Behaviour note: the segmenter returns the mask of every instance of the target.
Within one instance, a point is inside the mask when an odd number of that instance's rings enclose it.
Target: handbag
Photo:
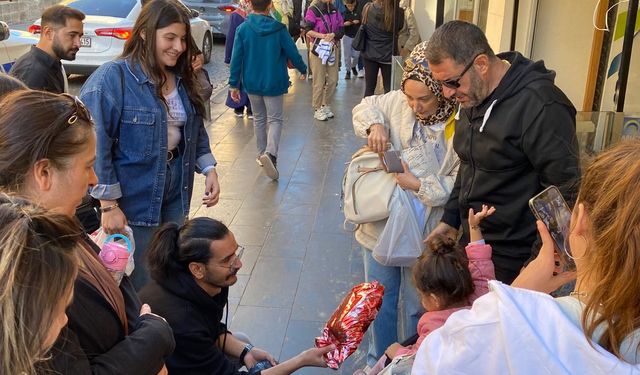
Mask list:
[[[373,222],[387,218],[389,214],[389,204],[394,190],[397,184],[394,175],[385,172],[382,163],[378,154],[370,150],[368,146],[364,146],[354,154],[346,169],[343,177],[342,194],[343,209],[346,221],[358,224]]]
[[[364,7],[363,12],[362,23],[352,41],[352,48],[357,51],[364,51],[366,47],[366,41],[367,37],[366,24],[367,17],[370,5],[368,2]]]

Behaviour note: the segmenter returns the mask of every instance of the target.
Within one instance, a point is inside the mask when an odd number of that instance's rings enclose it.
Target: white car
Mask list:
[[[62,61],[67,74],[90,74],[101,65],[118,57],[122,53],[125,42],[131,35],[132,28],[141,10],[141,0],[64,0],[61,4],[80,10],[86,15],[84,22],[84,34],[81,40],[81,47],[74,61]],[[209,23],[200,17],[197,11],[192,11],[191,26],[192,35],[198,47],[204,54],[205,63],[210,62],[212,46],[212,35]],[[29,27],[29,31],[35,34],[40,33],[40,19]]]
[[[0,21],[0,72],[8,73],[11,67],[18,58],[30,50],[31,46],[36,44],[39,38],[35,37],[30,33],[24,31],[10,30],[6,23]]]

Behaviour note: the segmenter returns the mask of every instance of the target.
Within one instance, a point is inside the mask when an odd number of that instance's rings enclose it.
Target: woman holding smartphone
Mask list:
[[[453,314],[440,329],[432,333],[421,345],[413,366],[413,375],[464,373],[528,374],[533,373],[560,374],[637,374],[640,362],[640,305],[638,299],[640,276],[637,265],[640,261],[640,162],[640,139],[621,142],[596,157],[583,174],[578,196],[573,209],[567,236],[577,272],[558,272],[554,242],[543,222],[537,221],[537,228],[543,243],[538,256],[523,270],[510,286],[494,281],[489,282],[489,293],[477,300],[471,309]],[[569,296],[553,298],[548,294],[574,278],[576,286]]]
[[[420,43],[406,60],[401,89],[383,95],[366,97],[353,110],[353,124],[356,135],[367,138],[368,146],[375,152],[385,152],[389,141],[395,151],[402,151],[401,171],[395,174],[397,185],[411,193],[414,200],[424,208],[424,224],[423,233],[429,233],[439,222],[456,177],[459,161],[452,145],[454,130],[454,103],[443,96],[441,85],[432,78],[424,54],[426,43]],[[373,343],[369,348],[367,363],[371,367],[392,343],[401,342],[414,334],[417,323],[423,312],[417,293],[411,282],[411,267],[394,267],[381,265],[372,257],[372,250],[386,224],[386,220],[359,225],[355,233],[356,240],[362,245],[365,262],[365,276],[368,281],[379,280],[385,287],[385,298],[373,326]],[[398,326],[402,328],[403,337],[397,337]]]
[[[92,196],[101,201],[102,225],[108,233],[121,233],[127,224],[132,228],[136,243],[135,268],[131,278],[137,290],[150,280],[143,261],[146,248],[155,229],[164,222],[182,223],[187,215],[193,190],[194,171],[206,176],[202,205],[213,206],[218,202],[220,190],[215,166],[216,162],[212,154],[203,121],[204,105],[191,63],[196,50],[191,33],[188,9],[176,0],[151,0],[144,6],[125,45],[121,59],[104,64],[83,85],[80,96],[92,113],[96,125],[97,143],[96,173],[99,182],[91,191]]]

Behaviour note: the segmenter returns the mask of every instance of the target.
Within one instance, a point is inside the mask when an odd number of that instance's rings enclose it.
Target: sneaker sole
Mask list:
[[[264,154],[259,157],[259,161],[263,164],[264,171],[266,175],[270,178],[274,180],[276,180],[280,177],[278,171],[268,155]]]

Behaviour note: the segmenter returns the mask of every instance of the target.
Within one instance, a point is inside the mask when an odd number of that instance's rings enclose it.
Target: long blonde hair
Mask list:
[[[36,373],[36,362],[43,359],[49,349],[45,346],[54,318],[54,312],[60,303],[64,303],[72,290],[78,267],[76,250],[82,230],[75,220],[65,215],[53,213],[37,207],[23,199],[0,193],[0,375],[23,374],[31,375]]]
[[[592,338],[598,326],[604,325],[604,332],[597,343],[621,359],[620,347],[624,339],[640,327],[640,300],[638,292],[640,288],[640,139],[621,142],[599,155],[587,169],[583,177],[579,194],[578,202],[583,204],[591,220],[591,234],[584,260],[585,268],[584,277],[591,282],[588,301],[582,319],[582,325],[587,336]]]

